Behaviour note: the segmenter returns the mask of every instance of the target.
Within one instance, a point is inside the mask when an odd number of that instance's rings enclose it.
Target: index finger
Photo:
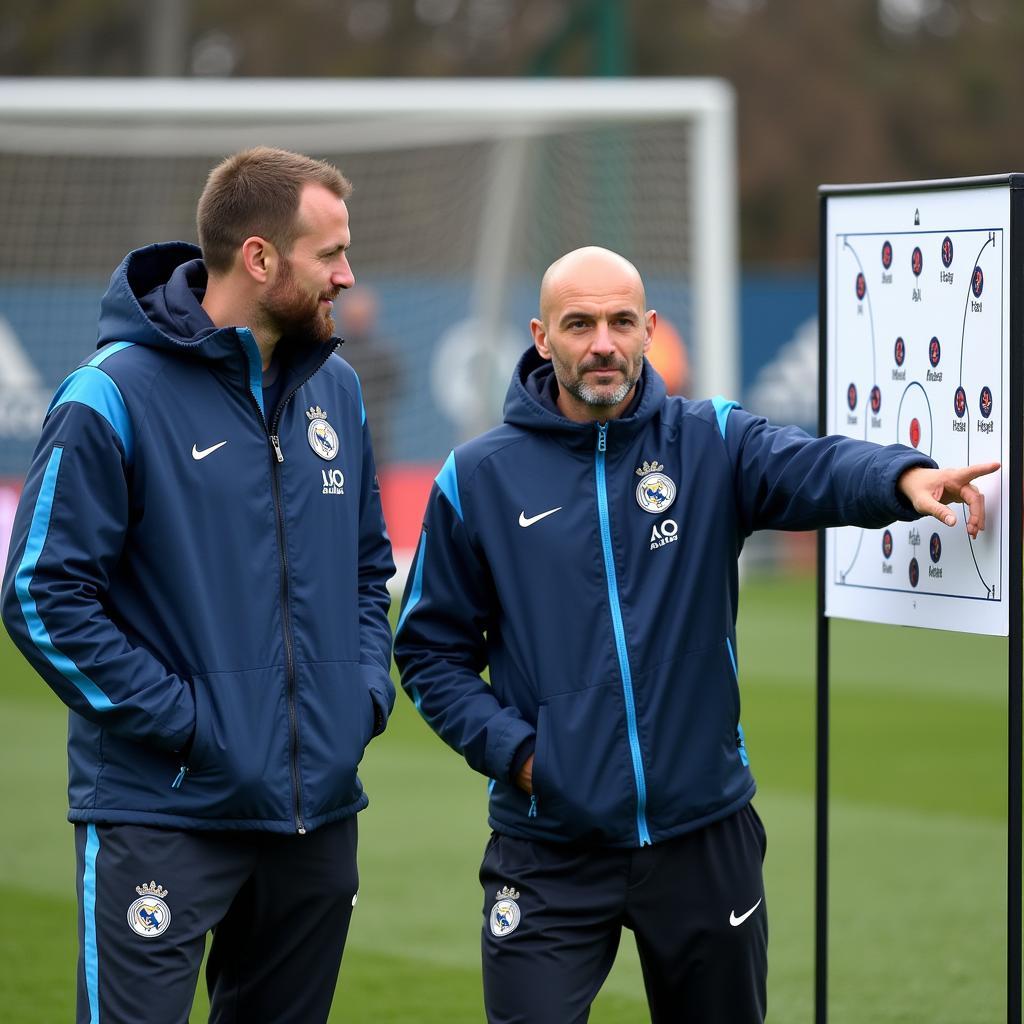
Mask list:
[[[958,475],[968,480],[972,480],[979,477],[991,474],[1001,467],[1001,462],[992,462],[970,465],[958,471]]]

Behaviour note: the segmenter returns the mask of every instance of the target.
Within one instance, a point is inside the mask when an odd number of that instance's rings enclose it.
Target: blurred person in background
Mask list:
[[[376,291],[365,285],[356,285],[347,295],[340,309],[340,332],[345,339],[342,350],[345,360],[357,371],[368,419],[372,425],[373,445],[377,466],[386,466],[394,459],[393,428],[394,406],[400,390],[400,364],[390,342],[379,330],[379,301]]]
[[[688,350],[684,340],[676,327],[664,317],[659,317],[646,356],[648,361],[664,382],[667,394],[685,396],[690,396],[691,378]]]
[[[582,1024],[612,965],[624,926],[635,933],[652,1021],[761,1024],[766,1013],[767,924],[762,867],[767,837],[751,802],[755,791],[740,715],[736,626],[739,552],[753,530],[851,524],[874,527],[931,513],[950,527],[956,519],[943,502],[967,502],[967,532],[974,537],[984,526],[984,498],[970,481],[998,463],[944,471],[916,450],[837,437],[814,438],[795,427],[776,427],[723,399],[696,401],[666,396],[665,385],[645,359],[657,323],[634,265],[609,250],[585,247],[551,265],[541,285],[540,316],[531,322],[534,345],[522,356],[507,392],[504,424],[455,449],[436,478],[396,633],[395,654],[405,689],[428,724],[490,782],[490,836],[479,872],[483,891],[482,961],[486,1012],[490,1024]]]
[[[305,1024],[327,1020],[358,887],[356,814],[368,803],[356,771],[368,740],[383,730],[393,704],[388,580],[394,571],[355,372],[335,353],[333,303],[355,281],[348,261],[350,184],[334,166],[285,151],[257,147],[229,158],[212,170],[197,207],[200,247],[173,241],[135,250],[115,271],[101,307],[98,349],[62,382],[48,412],[15,521],[3,591],[3,620],[20,650],[69,708],[69,818],[75,825],[79,910],[78,1021],[187,1022],[208,933],[214,933],[206,972],[213,1020]]]

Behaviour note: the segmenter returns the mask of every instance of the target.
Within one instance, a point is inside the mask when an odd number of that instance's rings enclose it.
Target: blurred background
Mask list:
[[[429,483],[453,444],[498,421],[509,370],[528,342],[540,274],[553,259],[579,244],[608,244],[636,262],[660,319],[653,360],[673,391],[700,398],[721,391],[774,420],[816,427],[818,184],[945,178],[1022,170],[1024,4],[1011,0],[297,0],[282,5],[215,0],[0,0],[0,337],[0,555],[45,409],[56,386],[93,347],[98,303],[111,272],[129,249],[162,239],[195,240],[194,201],[219,157],[258,141],[333,160],[354,180],[352,261],[358,284],[336,306],[344,355],[358,369],[377,451],[389,528],[401,563],[410,557]],[[832,1021],[986,1023],[1001,1019],[1005,982],[1005,644],[986,638],[833,623]],[[387,737],[370,749],[363,774],[374,805],[363,817],[363,889],[332,1021],[479,1021],[476,867],[486,834],[484,784],[428,732],[402,696]],[[750,543],[740,628],[745,727],[769,834],[768,901],[772,914],[771,1021],[811,1020],[813,960],[814,537],[765,534]],[[13,826],[0,844],[0,1004],[15,1022],[70,1020],[75,933],[70,829],[63,823],[64,711],[3,640],[0,650],[0,812]],[[635,953],[628,942],[591,1020],[619,1024],[646,1020]],[[445,111],[399,112],[392,87],[409,90],[446,81]],[[588,111],[563,101],[573,82],[593,89]],[[649,105],[620,110],[632,89]]]
[[[673,390],[701,397],[720,391],[777,421],[816,425],[817,184],[931,178],[1013,170],[1019,143],[1023,5],[1009,0],[344,0],[293,0],[289,5],[241,4],[227,0],[59,0],[21,6],[6,0],[0,25],[0,71],[17,92],[59,75],[48,115],[0,110],[0,494],[0,537],[51,391],[92,345],[96,304],[110,273],[128,249],[158,239],[194,239],[194,200],[211,165],[223,154],[255,141],[286,145],[335,160],[357,185],[353,206],[357,292],[339,306],[345,351],[364,381],[393,534],[404,553],[415,541],[417,509],[404,521],[451,445],[497,420],[509,368],[525,345],[540,273],[559,254],[588,241],[617,248],[637,262],[662,320],[654,360]],[[548,78],[718,78],[728,92],[722,129],[729,163],[708,165],[721,179],[726,205],[710,224],[698,222],[709,205],[695,186],[701,127],[691,120],[576,121],[504,130],[514,113],[487,125],[404,123],[382,132],[363,115],[343,120],[366,100],[365,82],[416,76],[537,84]],[[338,101],[337,124],[323,110],[241,114],[203,123],[204,95],[259,79],[299,77],[362,85]],[[192,90],[187,112],[159,119],[61,107],[82,92],[70,79],[177,78]],[[806,543],[755,542],[753,557],[808,559]],[[708,364],[716,354],[726,361],[720,373]]]

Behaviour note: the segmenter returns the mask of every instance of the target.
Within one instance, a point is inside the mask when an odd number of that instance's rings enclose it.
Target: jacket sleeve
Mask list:
[[[363,420],[363,444],[361,502],[359,513],[358,594],[360,637],[360,665],[375,707],[374,736],[383,731],[395,702],[395,689],[391,679],[392,636],[389,617],[391,599],[387,584],[395,572],[391,546],[383,516],[379,482],[376,472],[369,429]]]
[[[906,470],[916,466],[936,467],[936,463],[922,453],[901,445],[886,446],[841,436],[813,437],[795,426],[777,427],[729,402],[715,401],[719,424],[731,462],[739,516],[746,535],[757,529],[801,530],[846,525],[879,528],[898,520],[911,521],[921,517],[897,490],[897,479]]]
[[[487,664],[486,631],[495,627],[493,590],[488,567],[471,542],[463,517],[453,454],[432,488],[421,536],[406,589],[396,634],[395,655],[401,674],[402,686],[428,724],[476,770],[493,779],[510,782],[517,750],[526,742],[532,742],[536,732],[515,708],[503,706],[480,674]]]
[[[2,617],[11,637],[32,665],[71,710],[116,734],[173,751],[190,743],[196,718],[191,685],[126,636],[106,608],[104,597],[124,547],[129,521],[129,479],[134,430],[115,383],[97,367],[82,367],[64,382],[48,413],[15,518],[2,593]]]

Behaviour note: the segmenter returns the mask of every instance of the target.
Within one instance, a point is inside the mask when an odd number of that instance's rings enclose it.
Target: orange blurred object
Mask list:
[[[663,318],[659,318],[650,347],[646,354],[649,361],[665,382],[669,394],[678,395],[687,395],[690,385],[690,371],[688,354],[686,345],[677,329],[670,322]]]

